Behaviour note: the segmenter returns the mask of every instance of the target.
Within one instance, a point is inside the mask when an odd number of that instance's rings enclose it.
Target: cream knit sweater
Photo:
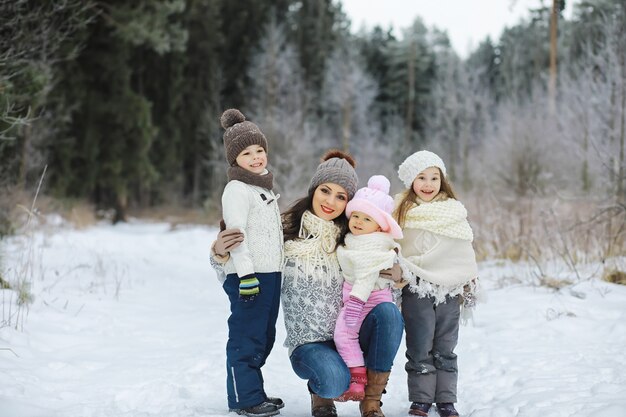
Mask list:
[[[225,274],[237,273],[239,277],[256,273],[280,272],[282,268],[283,260],[283,244],[282,225],[276,195],[271,191],[261,187],[251,185],[232,179],[226,186],[222,196],[223,217],[227,228],[238,228],[244,233],[244,241],[239,247],[231,251],[231,256],[224,268]]]

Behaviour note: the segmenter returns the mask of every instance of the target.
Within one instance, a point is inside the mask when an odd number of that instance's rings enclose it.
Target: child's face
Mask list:
[[[316,188],[313,196],[312,205],[312,212],[318,217],[324,220],[333,220],[343,214],[348,201],[348,195],[345,189],[340,185],[332,183],[323,183]]]
[[[382,230],[378,223],[365,213],[357,211],[351,213],[348,225],[350,232],[355,235],[362,235],[380,231]]]
[[[419,173],[413,182],[413,189],[419,198],[427,202],[433,200],[439,192],[441,188],[441,174],[439,168],[435,167],[430,167]]]
[[[260,174],[263,173],[267,165],[267,154],[264,148],[256,144],[254,144],[249,146],[239,153],[236,159],[237,165],[244,169],[256,174]]]

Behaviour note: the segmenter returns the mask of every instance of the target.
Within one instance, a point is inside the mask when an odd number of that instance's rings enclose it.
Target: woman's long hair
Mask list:
[[[283,229],[284,242],[285,242],[299,238],[299,233],[303,214],[307,210],[313,212],[312,207],[313,197],[316,189],[311,190],[307,196],[297,200],[284,212],[281,214]],[[340,228],[341,233],[337,243],[343,245],[345,236],[348,230],[348,220],[343,211],[342,214],[332,221]]]
[[[404,228],[407,213],[412,207],[419,205],[417,199],[417,195],[414,190],[412,184],[408,189],[404,191],[400,202],[394,211],[393,216],[401,227]],[[457,198],[450,183],[441,171],[441,169],[437,167],[439,171],[441,180],[441,187],[438,195],[444,193],[450,198],[457,199]]]

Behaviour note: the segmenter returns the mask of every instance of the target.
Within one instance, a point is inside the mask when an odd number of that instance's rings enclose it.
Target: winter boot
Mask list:
[[[281,398],[273,397],[267,397],[266,400],[266,402],[268,402],[276,406],[277,408],[278,409],[282,409],[285,405],[282,399]]]
[[[409,411],[409,415],[425,417],[426,416],[428,416],[428,413],[432,405],[431,403],[427,403],[413,402],[410,407]]]
[[[367,372],[365,367],[353,367],[349,368],[351,376],[350,382],[348,390],[344,392],[341,396],[336,399],[338,401],[363,401],[365,394],[365,386],[367,383]]]
[[[437,403],[436,406],[438,412],[441,417],[459,417],[459,413],[458,412],[455,408],[453,403]]]
[[[314,417],[337,417],[337,413],[336,408],[332,399],[328,399],[320,397],[312,392],[311,394],[311,415]]]
[[[250,417],[268,417],[276,415],[280,413],[277,406],[267,401],[265,401],[255,406],[239,409],[231,409],[228,411],[234,412],[239,415],[242,415]]]
[[[385,417],[381,409],[382,402],[380,401],[388,381],[390,372],[376,372],[370,369],[367,369],[367,384],[365,390],[365,395],[364,399],[360,404],[360,409],[362,417]]]

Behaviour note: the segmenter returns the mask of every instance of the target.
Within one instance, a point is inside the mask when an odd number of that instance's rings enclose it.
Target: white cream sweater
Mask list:
[[[278,196],[270,190],[232,179],[226,186],[222,196],[223,217],[227,228],[238,228],[244,233],[244,241],[239,247],[231,251],[231,256],[224,268],[225,274],[236,273],[241,277],[255,273],[279,272],[282,268],[283,260],[283,243],[282,226],[277,200]]]
[[[379,277],[380,271],[392,267],[397,256],[395,249],[400,247],[388,233],[376,232],[363,235],[346,234],[345,245],[337,248],[337,255],[345,281],[353,285],[350,295],[356,297],[365,302],[369,297],[372,291],[391,287],[393,281]]]

